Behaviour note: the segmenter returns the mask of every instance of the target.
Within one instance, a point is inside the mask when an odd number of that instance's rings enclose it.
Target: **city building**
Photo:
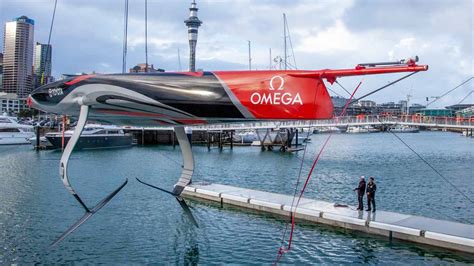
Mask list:
[[[456,111],[448,109],[423,109],[419,111],[418,114],[425,116],[429,116],[444,117],[454,117],[456,112]]]
[[[335,116],[339,116],[342,112],[348,100],[348,98],[341,97],[337,96],[331,96],[331,98],[334,108],[334,114]],[[354,116],[363,113],[365,113],[363,109],[360,105],[356,103],[351,103],[348,107],[345,112],[345,116]]]
[[[367,100],[360,100],[362,101],[358,101],[357,104],[362,107],[369,108],[373,108],[377,106],[375,105],[377,105],[375,101]]]
[[[402,103],[388,102],[386,103],[385,103],[377,105],[377,111],[376,113],[380,115],[400,115],[404,113],[403,108],[404,107],[406,108],[406,104],[404,105]]]
[[[346,116],[354,116],[362,114],[369,115],[405,115],[407,112],[407,106],[408,102],[406,100],[402,100],[397,103],[393,102],[378,104],[374,101],[368,100],[361,100],[356,102],[349,105],[346,111]],[[331,97],[333,103],[334,109],[334,114],[339,115],[348,100],[347,98],[336,96]],[[409,114],[419,113],[426,106],[415,103],[410,105],[408,109]]]
[[[153,64],[147,66],[146,63],[140,63],[142,64],[138,64],[132,68],[129,69],[129,73],[148,73],[163,72],[166,70],[162,69],[155,69],[153,65]]]
[[[35,46],[34,74],[35,76],[35,88],[36,88],[53,81],[51,74],[52,64],[52,46],[47,44],[42,44],[37,42]]]
[[[4,30],[4,41],[3,45],[4,49],[3,58],[3,71],[2,90],[6,93],[13,93],[17,94],[19,98],[26,98],[33,88],[33,56],[34,44],[33,40],[34,36],[34,20],[31,19],[25,16],[21,16],[12,20],[12,21],[5,23]]]
[[[190,11],[189,18],[183,22],[185,23],[185,24],[188,28],[188,37],[190,49],[189,62],[189,71],[194,72],[195,72],[195,67],[196,47],[198,35],[198,28],[202,25],[202,21],[198,19],[197,14],[198,9],[195,0],[193,0],[189,9]]]
[[[3,72],[3,53],[0,53],[0,92],[2,92],[2,88]]]
[[[25,98],[18,98],[16,94],[14,93],[10,93],[0,92],[0,114],[6,113],[9,114],[16,114],[23,110],[29,109],[27,106],[27,99]]]
[[[416,103],[412,104],[409,108],[409,112],[410,114],[414,114],[419,113],[419,111],[425,108],[426,108],[426,106],[419,104]]]
[[[448,109],[456,111],[461,111],[467,108],[471,108],[474,107],[474,104],[456,104],[454,105],[446,106],[446,109]]]
[[[456,114],[457,117],[472,118],[474,118],[474,104],[473,106],[457,111]]]

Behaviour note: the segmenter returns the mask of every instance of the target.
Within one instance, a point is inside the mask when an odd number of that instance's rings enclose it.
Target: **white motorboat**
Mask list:
[[[371,126],[349,126],[347,129],[346,133],[369,133],[378,132],[379,130]]]
[[[234,135],[234,140],[235,142],[246,143],[251,143],[259,139],[256,133],[257,132],[251,131],[243,131],[245,132],[240,132]]]
[[[117,126],[111,125],[104,125],[90,124],[86,125],[76,146],[77,149],[91,149],[110,148],[131,147],[133,143],[133,137],[129,134],[124,133],[123,129]],[[55,133],[47,133],[45,136],[47,140],[51,143],[54,148],[59,149],[63,147],[63,135],[60,131]],[[64,132],[64,146],[65,146],[73,134],[74,130],[68,130]]]
[[[0,115],[0,145],[28,144],[30,144],[29,139],[35,136],[34,127],[29,125],[25,125],[18,123],[15,117],[5,116],[7,115]]]
[[[331,126],[333,127],[323,127],[315,128],[313,131],[314,134],[331,133],[341,133],[341,129],[340,129],[337,127]]]
[[[391,132],[398,133],[419,133],[419,128],[415,127],[412,127],[404,125],[396,125],[392,127],[391,126],[388,130]]]

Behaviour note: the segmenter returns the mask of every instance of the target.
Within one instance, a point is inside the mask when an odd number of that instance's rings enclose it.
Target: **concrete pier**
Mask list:
[[[336,207],[334,203],[302,198],[296,214],[297,219],[360,231],[370,234],[382,235],[388,237],[470,253],[474,253],[474,225],[434,219],[419,216],[403,214],[378,210],[376,213],[357,211],[352,207]],[[185,188],[183,197],[202,199],[217,202],[223,205],[227,204],[249,209],[285,216],[290,216],[291,210],[292,196],[236,187],[217,184],[194,184]]]

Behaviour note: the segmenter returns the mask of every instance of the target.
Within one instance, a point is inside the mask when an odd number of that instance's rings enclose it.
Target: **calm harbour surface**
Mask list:
[[[49,244],[82,215],[84,211],[63,186],[59,176],[58,166],[61,153],[57,151],[34,151],[30,145],[0,147],[0,264],[23,263],[130,263],[269,264],[274,263],[285,223],[284,219],[231,207],[220,208],[210,203],[190,201],[200,227],[195,229],[183,214],[175,198],[138,183],[135,178],[166,188],[172,188],[180,173],[181,157],[179,147],[165,146],[134,147],[127,149],[80,151],[73,153],[69,173],[71,182],[89,205],[93,205],[127,178],[130,182],[110,203],[58,246],[49,249]],[[356,196],[352,190],[357,184],[359,175],[375,176],[377,185],[377,209],[474,224],[473,205],[404,146],[392,134],[384,133],[369,134],[335,134],[332,138],[319,162],[304,196],[343,204],[356,205]],[[398,264],[441,264],[474,263],[474,256],[396,240],[391,242],[385,238],[323,226],[297,223],[292,250],[283,257],[281,263],[304,264],[314,263],[335,264],[363,263]],[[262,153],[258,147],[241,147],[208,150],[203,146],[193,146],[197,169],[193,182],[212,182],[286,194],[293,194],[303,151],[294,154],[266,151]],[[423,132],[416,134],[399,134],[401,138],[420,154],[467,196],[474,198],[474,139],[447,132]],[[311,135],[303,168],[304,179],[315,156],[327,135]]]

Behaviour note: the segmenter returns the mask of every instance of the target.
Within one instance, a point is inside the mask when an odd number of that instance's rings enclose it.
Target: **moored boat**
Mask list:
[[[24,125],[17,122],[16,118],[4,115],[0,115],[0,145],[5,145],[26,144],[30,144],[29,139],[35,136],[34,131],[34,127],[29,125]]]
[[[131,147],[133,142],[133,137],[129,134],[125,134],[122,128],[116,126],[108,125],[102,125],[90,124],[86,125],[76,146],[77,149],[90,149],[113,148]],[[46,138],[51,144],[55,149],[59,149],[63,147],[62,138],[63,133],[47,133],[45,136]],[[74,131],[73,130],[69,130],[64,132],[64,147],[71,137]]]
[[[388,130],[391,132],[398,133],[419,133],[419,128],[415,127],[412,127],[404,125],[396,125],[392,127],[391,126]]]
[[[379,130],[371,126],[349,126],[347,129],[346,133],[368,133],[379,132]]]

